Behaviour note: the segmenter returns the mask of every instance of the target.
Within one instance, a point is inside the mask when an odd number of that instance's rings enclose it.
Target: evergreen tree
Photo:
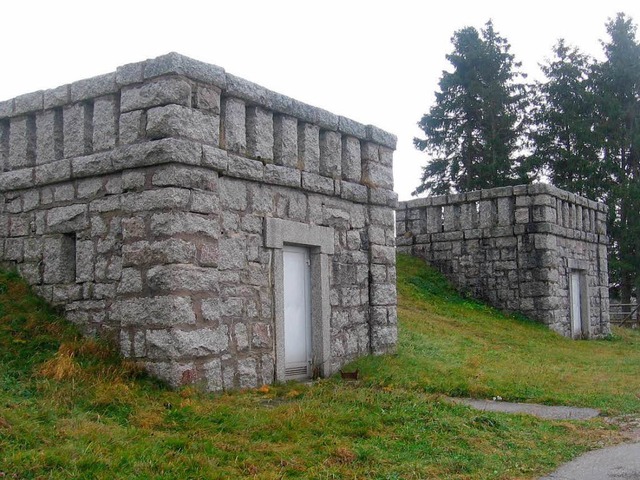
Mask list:
[[[554,47],[554,57],[541,67],[547,79],[544,83],[537,82],[533,113],[534,123],[531,133],[533,153],[529,161],[530,168],[538,168],[552,183],[560,188],[594,199],[601,199],[608,186],[603,182],[602,167],[600,160],[600,139],[594,134],[595,100],[589,76],[592,66],[588,57],[582,54],[576,48],[568,47],[562,38]]]
[[[622,300],[628,302],[634,290],[640,291],[640,46],[636,39],[636,28],[631,19],[622,14],[607,22],[608,42],[603,43],[606,59],[595,67],[593,76],[597,103],[597,130],[603,140],[602,154],[607,176],[612,185],[605,197],[609,206],[609,231],[612,241],[610,268],[614,280],[619,283]]]
[[[454,51],[446,57],[453,66],[453,72],[443,72],[436,95],[436,102],[418,124],[425,134],[425,139],[414,139],[416,147],[428,153],[431,158],[424,168],[421,183],[413,193],[418,194],[427,190],[436,195],[453,191],[466,191],[520,183],[517,154],[521,147],[520,143],[525,105],[525,86],[517,82],[523,75],[516,71],[520,66],[509,52],[510,44],[494,30],[493,24],[490,20],[480,34],[474,27],[466,27],[454,33],[452,40]]]

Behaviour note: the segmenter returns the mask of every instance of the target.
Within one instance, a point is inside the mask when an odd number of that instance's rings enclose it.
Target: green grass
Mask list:
[[[402,324],[397,357],[363,360],[360,364],[365,373],[403,387],[458,396],[473,396],[485,398],[500,396],[506,400],[600,408],[609,415],[640,412],[640,332],[620,329],[607,339],[595,341],[574,341],[555,334],[542,325],[523,318],[508,316],[475,301],[460,297],[434,270],[426,269],[420,260],[405,256],[398,256],[398,272],[399,314]]]
[[[529,321],[503,316],[486,307],[458,296],[441,278],[416,260],[399,256],[398,271],[400,339],[397,355],[362,359],[353,365],[364,371],[364,379],[356,384],[329,378],[309,386],[294,383],[225,394],[205,394],[192,387],[172,392],[142,375],[134,364],[122,361],[103,343],[79,338],[74,328],[59,318],[11,273],[0,274],[0,473],[22,479],[113,478],[221,478],[512,479],[536,478],[583,451],[619,440],[617,431],[601,419],[584,422],[543,421],[529,416],[479,412],[443,401],[441,394],[476,395],[601,407],[611,414],[640,412],[640,368],[640,334],[621,330],[609,341],[575,342],[564,339]]]

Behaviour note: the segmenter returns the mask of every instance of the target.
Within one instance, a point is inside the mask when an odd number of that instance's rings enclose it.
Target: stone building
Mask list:
[[[401,202],[396,210],[398,251],[421,257],[444,273],[458,288],[470,295],[482,299],[503,310],[522,313],[547,325],[558,333],[575,338],[589,338],[609,334],[609,311],[606,218],[607,206],[543,184],[525,186],[505,187],[454,195],[437,196]]]
[[[392,157],[397,138],[385,132],[307,105],[227,73],[222,69],[174,53],[118,68],[116,72],[0,102],[0,258],[4,266],[15,267],[43,298],[62,306],[67,317],[91,334],[106,334],[115,340],[125,356],[142,361],[150,372],[175,386],[198,381],[210,390],[254,386],[279,380],[327,375],[359,355],[392,351],[396,341],[396,314],[394,209],[398,200],[393,190]]]

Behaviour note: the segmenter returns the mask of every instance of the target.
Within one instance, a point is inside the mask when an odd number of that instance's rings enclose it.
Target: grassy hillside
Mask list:
[[[398,356],[391,358],[368,359],[360,363],[366,372],[387,382],[411,388],[457,396],[473,396],[485,398],[500,396],[506,400],[600,408],[609,415],[640,412],[640,332],[620,329],[607,339],[596,341],[575,341],[558,336],[542,325],[523,318],[505,316],[478,302],[460,297],[435,271],[426,268],[420,260],[405,256],[398,256],[398,312],[401,324]]]
[[[503,316],[483,306],[458,297],[440,278],[418,261],[400,256],[398,271],[400,338],[398,355],[360,360],[357,365],[365,374],[360,383],[346,383],[334,378],[307,385],[295,383],[217,395],[205,394],[192,387],[173,392],[144,377],[133,364],[121,361],[104,343],[79,338],[75,330],[29,293],[14,274],[0,274],[0,476],[11,478],[145,478],[225,478],[510,479],[535,478],[583,451],[616,441],[618,433],[603,420],[580,422],[542,421],[529,416],[482,413],[443,401],[441,394],[487,396],[601,407],[609,413],[640,413],[640,334],[622,330],[607,341],[571,342],[527,321]]]

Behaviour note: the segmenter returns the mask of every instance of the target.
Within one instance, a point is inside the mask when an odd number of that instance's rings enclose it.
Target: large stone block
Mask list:
[[[298,124],[297,119],[286,115],[276,115],[274,118],[274,159],[276,164],[291,167],[298,168]]]
[[[251,344],[253,348],[273,348],[273,341],[271,329],[270,325],[266,323],[262,322],[257,322],[251,324],[252,337]]]
[[[224,325],[214,329],[210,328],[202,328],[195,330],[181,330],[177,329],[161,330],[149,330],[146,335],[148,355],[150,359],[171,359],[201,357],[220,353],[224,351],[228,348],[228,327]]]
[[[397,140],[396,136],[377,127],[372,125],[366,125],[367,139],[380,145],[386,147],[390,149],[396,149]]]
[[[223,387],[222,375],[221,362],[219,358],[215,358],[211,360],[204,363],[202,367],[207,384],[207,389],[210,391],[220,391]]]
[[[146,117],[141,109],[129,112],[121,113],[119,117],[119,145],[135,143],[143,139],[145,132],[145,123]]]
[[[373,162],[380,163],[379,145],[374,143],[364,141],[366,142],[361,142],[361,152],[362,162]],[[416,200],[412,201],[415,202]]]
[[[376,245],[374,244],[370,246],[371,250],[371,258],[374,263],[380,263],[390,265],[395,264],[395,248],[382,245]]]
[[[137,326],[135,327],[171,326],[195,323],[195,316],[190,298],[177,296],[157,296],[151,297],[116,300],[112,304],[110,311],[110,318],[111,322],[122,327]]]
[[[123,245],[122,250],[124,266],[139,265],[163,265],[177,263],[195,263],[197,250],[193,242],[174,238],[162,241],[157,241],[153,242],[145,241],[141,241]]]
[[[198,85],[196,90],[195,107],[201,110],[207,111],[218,116],[220,114],[221,106],[221,92],[219,88],[207,85]]]
[[[26,192],[22,196],[22,211],[27,212],[32,210],[36,208],[40,205],[40,198],[38,190],[31,190]]]
[[[144,62],[144,78],[146,79],[169,74],[183,75],[191,79],[215,85],[222,88],[227,88],[227,75],[222,67],[201,62],[175,52],[166,54]]]
[[[207,145],[203,145],[203,149],[202,166],[204,166],[215,170],[219,172],[226,173],[228,167],[229,157],[226,151],[218,148],[212,147]]]
[[[139,239],[146,238],[146,232],[144,219],[140,217],[132,217],[122,219],[122,238],[125,240]],[[103,235],[107,232],[100,217],[96,217],[91,220],[91,234],[95,236],[98,235]]]
[[[532,208],[532,220],[535,222],[547,222],[551,223],[556,221],[556,209],[548,206],[538,206],[534,205]],[[582,219],[581,212],[580,213],[580,224]],[[580,230],[581,225],[576,227]]]
[[[143,286],[142,277],[140,271],[134,268],[124,268],[122,271],[120,280],[117,286],[117,294],[123,294],[138,293],[142,292]]]
[[[62,157],[62,146],[63,142],[62,131],[62,118],[61,111],[57,110],[47,110],[36,115],[36,164],[45,164],[56,160]]]
[[[320,131],[318,126],[307,123],[300,123],[298,126],[298,157],[302,167],[306,172],[315,173],[319,173],[320,153]]]
[[[101,97],[95,100],[93,107],[93,131],[92,146],[94,151],[98,151],[111,149],[116,146],[116,139],[118,116],[117,102],[115,96],[109,95],[110,96]]]
[[[19,263],[18,266],[18,271],[21,277],[29,283],[33,285],[34,284],[42,284],[42,273],[40,267],[38,263]],[[1,248],[0,251],[1,254]]]
[[[94,281],[94,267],[96,260],[93,241],[80,241],[76,243],[75,260],[76,269],[75,274],[75,281],[80,282]]]
[[[35,183],[39,185],[51,184],[71,179],[71,161],[65,158],[64,160],[54,161],[50,163],[39,165],[35,167]]]
[[[307,211],[308,203],[306,195],[298,192],[291,192],[288,197],[287,214],[288,218],[294,220],[303,221],[307,221]],[[249,231],[252,233],[261,233],[262,226],[260,221],[259,225],[254,220]],[[246,220],[249,217],[245,217]]]
[[[153,139],[157,139],[169,137],[174,137],[185,138],[212,145],[217,146],[219,142],[219,116],[215,115],[179,105],[166,105],[168,106],[156,107],[148,110],[146,132],[148,138]]]
[[[241,153],[245,153],[247,145],[246,128],[246,110],[245,103],[241,100],[229,97],[223,100],[222,119],[223,125],[222,130],[221,147],[233,152]]]
[[[389,167],[393,167],[393,156],[394,150],[388,147],[380,146],[379,151],[379,162],[384,165]]]
[[[217,220],[204,216],[193,213],[186,213],[168,212],[166,213],[159,213],[152,215],[150,228],[153,235],[160,236],[172,236],[178,234],[185,234],[204,235],[205,237],[218,238],[220,229]]]
[[[191,200],[190,211],[205,214],[212,214],[220,212],[219,194],[211,192],[195,190],[191,192]]]
[[[238,360],[237,372],[238,384],[239,388],[247,388],[256,387],[258,383],[257,368],[257,361],[252,357]]]
[[[186,106],[191,106],[192,89],[189,82],[181,78],[173,77],[168,78],[159,78],[137,86],[126,87],[122,89],[120,107],[121,112],[125,112],[170,104],[174,104]]]
[[[341,184],[341,191],[340,196],[344,199],[361,203],[367,203],[369,197],[367,187],[358,183],[355,183],[343,181]]]
[[[346,136],[342,138],[342,178],[351,182],[360,182],[362,175],[360,140],[356,138]]]
[[[348,118],[340,116],[338,119],[338,129],[341,133],[361,139],[366,138],[366,126]]]
[[[394,209],[398,207],[398,194],[392,190],[377,188],[373,187],[368,189],[369,193],[369,203],[376,205],[382,205],[387,206]]]
[[[104,186],[102,178],[88,178],[77,181],[76,188],[77,196],[79,199],[84,198],[90,198],[94,197],[103,190]]]
[[[380,207],[372,206],[370,209],[370,220],[371,224],[386,227],[393,228],[395,224],[395,218],[393,209],[389,208]]]
[[[53,208],[48,211],[46,217],[47,231],[53,233],[62,233],[77,232],[88,227],[88,219],[87,206],[83,204],[69,205],[71,206],[57,207]]]
[[[51,89],[45,90],[43,93],[43,108],[48,109],[62,106],[70,102],[70,85],[64,85]]]
[[[265,166],[261,161],[248,159],[237,155],[230,155],[229,158],[227,173],[232,176],[244,179],[259,181],[263,181]]]
[[[265,182],[277,185],[295,187],[299,187],[301,184],[301,171],[297,169],[279,165],[267,164],[264,170],[264,178]]]
[[[70,85],[70,96],[71,101],[78,101],[85,100],[90,98],[102,96],[106,94],[114,93],[117,89],[115,72],[110,73],[75,82]]]
[[[27,117],[16,117],[12,118],[10,123],[9,146],[9,153],[6,167],[10,170],[14,170],[35,165],[36,149],[36,130],[34,117],[29,116]]]
[[[341,178],[342,153],[341,150],[342,146],[340,133],[331,131],[322,131],[320,134],[320,157],[319,172],[321,175],[333,178]]]
[[[24,239],[24,262],[39,262],[42,260],[43,250],[44,243],[42,238],[38,237],[34,238],[33,237]]]
[[[19,96],[14,99],[14,104],[13,115],[19,115],[32,112],[43,109],[43,91],[34,92],[25,94]]]
[[[89,211],[92,213],[103,213],[116,211],[121,210],[121,196],[116,195],[112,195],[107,197],[97,198],[91,201],[89,205]]]
[[[236,237],[238,238],[221,238],[219,241],[219,261],[218,265],[220,270],[233,269],[241,269],[246,267],[247,258],[246,257],[246,246],[244,238]]]
[[[91,146],[92,138],[88,138],[91,132],[92,110],[90,105],[81,103],[77,103],[64,107],[63,112],[63,136],[64,140],[63,147],[63,154],[65,158],[71,157],[75,157],[91,153]]]
[[[24,169],[0,173],[0,191],[8,191],[29,188],[34,185],[34,173],[33,169],[28,168]]]
[[[460,225],[461,211],[460,205],[446,205],[443,207],[444,227],[444,231],[447,232],[455,231],[460,229]]]
[[[272,160],[274,156],[273,154],[274,138],[273,113],[260,107],[253,106],[248,108],[246,112],[247,153],[250,157],[261,160]]]
[[[0,172],[5,171],[7,167],[8,158],[9,152],[9,130],[10,122],[5,119],[0,120]]]
[[[393,352],[397,343],[397,327],[393,325],[388,325],[386,326],[380,326],[372,329],[371,336],[371,350],[374,355],[378,355]]]
[[[0,118],[3,119],[10,117],[12,115],[14,108],[14,99],[12,99],[8,100],[0,101]]]
[[[514,206],[513,197],[502,197],[497,199],[497,221],[498,225],[502,226],[511,225],[514,223]]]
[[[378,188],[382,188],[392,190],[393,188],[393,171],[391,167],[375,162],[364,162],[363,169],[363,182],[371,187]]]
[[[479,202],[479,211],[480,227],[485,228],[494,227],[497,223],[497,203],[492,200],[484,200]]]
[[[172,265],[161,265],[150,268],[147,273],[147,282],[148,286],[152,292],[178,291],[201,292],[212,292],[217,290],[218,284],[218,274],[217,269],[197,267],[193,265],[183,264],[174,264]]]
[[[127,212],[132,212],[149,211],[161,209],[171,209],[186,210],[190,200],[190,191],[187,189],[168,187],[160,189],[144,191],[139,193],[128,193],[123,195],[121,205],[123,210]]]
[[[219,187],[220,189],[220,201],[223,209],[242,210],[246,210],[247,206],[247,184],[239,180],[231,179],[225,177],[221,179]]]
[[[11,221],[9,224],[9,235],[13,237],[24,237],[28,235],[30,230],[29,225],[31,222],[31,215],[21,215],[19,216],[15,215],[11,217]]]
[[[167,360],[165,361],[152,362],[148,361],[144,362],[145,369],[153,376],[165,382],[171,387],[175,388],[192,383],[197,379],[195,366],[190,362],[181,363],[173,360]]]
[[[116,152],[107,157],[112,160],[114,170],[121,170],[139,167],[150,166],[154,166],[167,163],[179,163],[187,165],[194,165],[199,166],[202,161],[202,147],[199,143],[172,138],[168,138],[155,141],[123,146]]]
[[[316,174],[304,171],[303,171],[301,175],[302,188],[311,192],[320,193],[328,195],[332,195],[334,191],[334,183],[332,179]]]

